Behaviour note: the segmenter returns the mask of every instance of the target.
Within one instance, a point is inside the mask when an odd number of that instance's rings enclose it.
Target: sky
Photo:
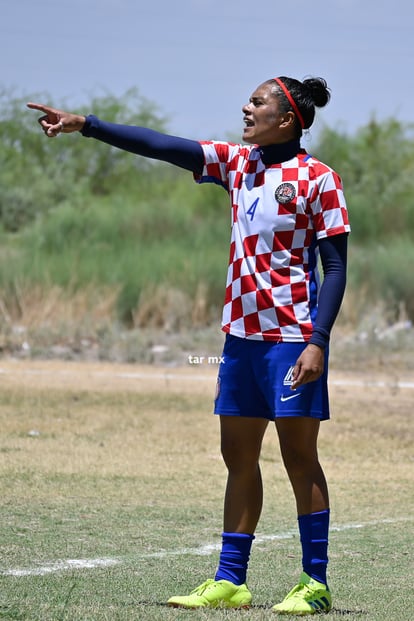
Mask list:
[[[355,133],[374,117],[379,121],[392,117],[411,124],[414,114],[414,38],[412,34],[414,7],[412,0],[396,0],[392,3],[369,0],[297,0],[293,3],[270,0],[73,0],[69,3],[58,3],[54,0],[0,0],[0,90],[39,101],[46,96],[55,106],[79,113],[94,113],[88,106],[93,97],[109,94],[119,97],[132,87],[156,105],[157,111],[166,117],[169,133],[195,139],[224,139],[240,135],[243,127],[241,108],[258,85],[271,77],[284,75],[302,79],[310,75],[325,77],[332,92],[331,103],[319,111],[309,139],[313,139],[324,125],[348,134]]]

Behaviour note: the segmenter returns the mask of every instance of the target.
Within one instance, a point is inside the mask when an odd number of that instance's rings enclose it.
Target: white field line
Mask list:
[[[21,577],[46,575],[52,573],[72,570],[103,568],[123,564],[122,558],[97,558],[95,559],[73,559],[63,560],[47,563],[43,565],[30,568],[25,568],[9,569],[0,571],[0,575],[5,576]],[[183,548],[169,551],[163,550],[157,552],[146,554],[141,554],[134,557],[138,560],[143,560],[151,558],[158,558],[162,559],[168,557],[189,555],[198,556],[207,556],[219,551],[221,547],[221,543],[215,544],[206,544],[196,548]],[[367,527],[398,523],[411,521],[410,518],[402,518],[398,519],[391,519],[377,520],[360,523],[351,523],[335,526],[331,526],[330,531],[340,533],[348,530],[357,529],[362,529]],[[296,529],[273,535],[257,535],[255,541],[255,545],[272,541],[291,539],[299,534]]]
[[[214,381],[214,375],[204,375],[199,373],[189,374],[182,374],[170,372],[122,372],[88,371],[88,375],[92,377],[101,378],[109,377],[121,379],[134,380],[147,380],[149,379],[171,381],[178,380],[201,381]],[[329,378],[329,384],[333,386],[377,387],[381,388],[404,389],[414,389],[414,381],[388,381],[363,379],[359,380],[350,378],[339,379]],[[19,369],[18,373],[22,375],[41,375],[45,376],[53,374],[54,376],[59,375],[63,377],[77,377],[79,373],[68,370],[63,370],[33,369]],[[11,370],[0,368],[0,375],[16,375],[16,369]]]
[[[95,559],[71,559],[53,562],[48,563],[42,566],[24,569],[11,569],[0,572],[0,575],[9,576],[22,577],[27,576],[44,575],[61,571],[77,569],[92,569],[111,566],[119,564],[121,561],[117,559],[107,558]]]

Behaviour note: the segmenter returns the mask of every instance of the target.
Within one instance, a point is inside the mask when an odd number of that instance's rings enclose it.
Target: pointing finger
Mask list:
[[[46,115],[55,113],[56,115],[56,111],[52,108],[43,104],[31,102],[28,102],[27,105],[28,108],[38,110],[48,114]]]

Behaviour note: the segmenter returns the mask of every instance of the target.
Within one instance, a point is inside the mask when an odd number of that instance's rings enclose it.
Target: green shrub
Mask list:
[[[390,236],[387,244],[381,243],[377,244],[371,243],[365,246],[360,246],[353,248],[350,258],[349,277],[349,286],[352,290],[361,292],[365,302],[372,306],[384,301],[387,315],[384,319],[390,323],[399,319],[402,311],[414,322],[414,280],[411,274],[411,267],[414,263],[414,247],[412,239],[406,236]]]

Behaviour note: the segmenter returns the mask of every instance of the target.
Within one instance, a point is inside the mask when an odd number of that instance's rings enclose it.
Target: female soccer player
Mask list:
[[[95,117],[73,114],[31,102],[28,107],[44,112],[39,122],[48,137],[75,131],[142,156],[166,161],[191,171],[198,182],[216,182],[229,193],[232,217],[230,256],[221,329],[226,333],[222,360],[219,369],[214,412],[220,416],[221,450],[228,473],[224,505],[222,547],[215,577],[206,581],[188,595],[170,597],[168,605],[186,608],[213,607],[248,607],[253,599],[245,583],[252,542],[262,507],[262,484],[259,460],[263,436],[270,420],[275,422],[283,461],[295,495],[302,552],[302,571],[298,583],[273,610],[279,613],[302,615],[331,610],[332,602],[327,580],[329,513],[328,488],[318,457],[317,443],[320,421],[329,418],[327,383],[328,346],[330,333],[342,301],[346,279],[347,236],[350,229],[341,181],[337,173],[300,147],[301,133],[313,124],[316,107],[324,107],[331,97],[326,81],[318,77],[302,81],[283,76],[262,82],[242,109],[244,117],[243,145],[212,141],[200,142],[166,135],[145,128],[111,124]],[[322,262],[323,283],[318,282],[317,255]]]

